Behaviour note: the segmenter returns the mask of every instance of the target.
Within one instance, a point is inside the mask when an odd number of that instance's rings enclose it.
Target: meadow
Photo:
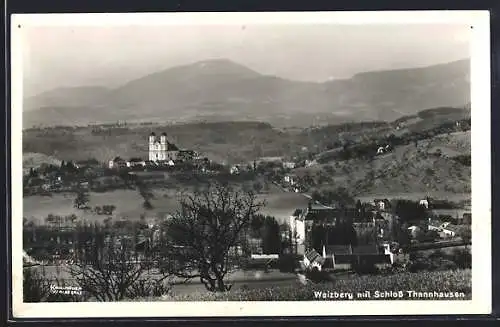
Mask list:
[[[116,209],[112,216],[115,218],[121,218],[129,220],[139,220],[141,216],[152,217],[165,214],[171,214],[175,212],[179,209],[179,201],[181,197],[181,189],[160,188],[153,190],[154,198],[150,201],[154,208],[150,210],[145,210],[142,205],[144,201],[137,190],[117,190],[101,193],[89,192],[89,207],[92,208],[96,206],[109,205],[115,205]],[[74,214],[81,219],[91,222],[104,220],[107,216],[101,216],[94,213],[90,210],[81,210],[74,208],[73,204],[76,196],[70,193],[54,193],[51,197],[36,195],[23,198],[23,217],[41,222],[50,214],[64,216]],[[258,200],[265,201],[266,206],[261,209],[262,214],[274,216],[280,224],[288,221],[288,217],[293,213],[296,208],[303,208],[307,207],[309,199],[298,193],[290,193],[284,192],[272,187],[268,193],[259,194]]]

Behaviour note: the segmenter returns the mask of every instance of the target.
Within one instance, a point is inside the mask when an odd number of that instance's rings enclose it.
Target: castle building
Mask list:
[[[149,161],[165,161],[176,160],[179,154],[179,148],[175,144],[168,142],[166,133],[162,133],[159,139],[156,137],[155,133],[151,133],[149,137]]]

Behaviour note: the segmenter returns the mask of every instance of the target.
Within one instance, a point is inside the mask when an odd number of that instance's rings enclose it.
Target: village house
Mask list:
[[[438,220],[434,220],[429,218],[428,223],[428,230],[440,232],[450,224],[450,222],[443,222]]]
[[[146,166],[146,162],[143,159],[139,158],[131,158],[127,163],[127,167],[132,167],[130,168],[139,167],[144,167]]]
[[[409,233],[412,238],[416,238],[418,234],[421,230],[422,229],[418,226],[414,225],[410,226],[407,229]]]
[[[374,203],[377,209],[381,211],[384,211],[390,209],[390,201],[387,199],[374,199]]]
[[[388,144],[384,146],[379,146],[377,149],[377,155],[380,155],[385,153],[390,152],[391,148],[389,144]]]
[[[440,234],[440,237],[445,238],[452,238],[458,235],[460,227],[460,226],[452,224],[450,224],[446,225],[439,234]]]
[[[108,169],[116,169],[125,168],[128,166],[126,161],[120,157],[116,156],[113,160],[109,161],[108,167],[110,168]]]
[[[323,246],[322,256],[315,249],[308,249],[304,256],[304,266],[308,269],[314,269],[330,271],[352,270],[355,265],[364,265],[368,264],[373,265],[377,268],[383,268],[391,266],[394,262],[394,255],[390,249],[390,245],[385,243],[380,247],[374,244],[372,245],[361,246],[341,245],[333,245]]]
[[[230,174],[232,175],[236,175],[240,173],[240,169],[239,165],[234,165],[230,167]]]
[[[316,269],[320,271],[322,270],[323,266],[325,263],[325,258],[320,255],[316,250],[312,249],[308,249],[304,254],[303,263],[306,268],[312,270]]]
[[[448,222],[442,222],[438,220],[433,220],[429,219],[428,226],[428,230],[432,230],[437,232],[441,238],[451,238],[456,237],[458,233],[461,226]]]
[[[427,199],[423,199],[419,201],[419,205],[425,207],[427,209],[429,209],[429,198],[425,198]]]
[[[184,162],[190,162],[199,159],[199,154],[193,150],[180,150],[177,156],[177,159]]]
[[[166,167],[171,167],[175,166],[175,164],[174,160],[160,160],[155,162],[157,166]]]
[[[296,167],[296,163],[294,162],[283,162],[283,164],[282,165],[284,169],[294,169]]]
[[[296,185],[298,181],[298,177],[296,175],[290,174],[288,174],[284,176],[284,182],[290,185],[290,186],[294,186]]]
[[[313,166],[317,164],[316,160],[305,160],[305,167],[309,167]]]

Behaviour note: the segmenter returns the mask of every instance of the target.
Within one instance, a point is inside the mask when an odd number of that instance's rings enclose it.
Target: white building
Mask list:
[[[297,177],[294,175],[285,175],[284,178],[284,182],[290,184],[292,186],[294,186],[297,182]]]
[[[240,173],[240,169],[238,165],[233,165],[230,169],[230,174],[235,175],[235,174],[239,174]]]
[[[429,207],[429,201],[427,199],[423,199],[419,201],[419,205],[424,206],[427,210]]]
[[[294,239],[295,244],[300,245],[305,244],[306,232],[305,224],[304,220],[303,220],[298,217],[294,216],[290,216],[290,221],[289,223],[291,232]]]
[[[155,133],[151,133],[149,137],[149,161],[159,161],[176,160],[179,153],[178,147],[174,144],[168,142],[166,133],[162,133],[158,140]]]

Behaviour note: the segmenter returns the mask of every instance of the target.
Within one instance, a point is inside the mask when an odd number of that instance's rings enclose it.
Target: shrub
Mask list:
[[[468,269],[471,268],[472,261],[472,257],[470,252],[468,250],[464,249],[457,249],[453,251],[452,258],[451,258],[458,268],[464,269]]]
[[[371,262],[355,262],[353,265],[353,269],[356,273],[360,275],[371,274],[377,274],[379,271],[375,264]]]
[[[298,266],[298,260],[297,260],[295,255],[291,254],[286,254],[280,256],[278,264],[279,270],[282,272],[294,272],[295,270]]]
[[[319,271],[316,267],[311,270],[306,271],[306,277],[314,283],[319,283],[324,282],[333,281],[333,279],[331,275],[327,272],[323,270]]]

